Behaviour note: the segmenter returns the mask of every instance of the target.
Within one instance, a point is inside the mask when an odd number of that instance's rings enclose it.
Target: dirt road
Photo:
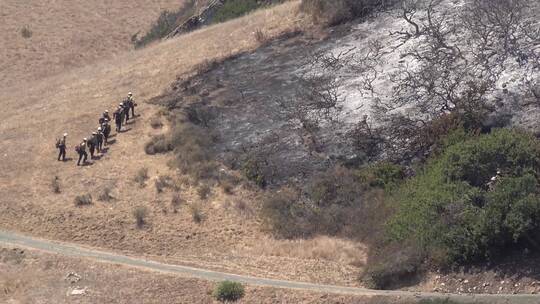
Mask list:
[[[540,302],[540,296],[536,295],[456,295],[421,292],[397,291],[385,291],[317,284],[254,277],[230,274],[183,266],[166,264],[148,260],[140,257],[133,257],[82,247],[76,245],[40,239],[0,230],[0,245],[15,246],[73,257],[91,259],[99,262],[110,263],[139,268],[149,271],[157,271],[176,275],[213,281],[230,280],[237,281],[245,284],[270,287],[339,294],[373,296],[410,297],[418,299],[427,298],[449,298],[464,303],[513,303],[520,304]]]

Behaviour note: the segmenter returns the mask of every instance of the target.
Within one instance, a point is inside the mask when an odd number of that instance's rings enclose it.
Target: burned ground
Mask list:
[[[314,56],[333,43],[341,34],[319,42],[299,34],[293,37],[284,37],[265,46],[254,52],[240,55],[226,61],[195,77],[178,80],[169,92],[153,101],[160,104],[168,106],[170,110],[186,113],[190,121],[207,129],[208,134],[218,134],[218,140],[212,148],[214,156],[232,169],[242,169],[246,163],[254,159],[264,162],[269,184],[279,184],[289,180],[297,180],[310,175],[317,171],[326,169],[352,155],[346,132],[350,125],[327,121],[321,122],[318,126],[308,130],[290,119],[290,109],[297,107],[298,89],[302,84],[303,76]]]

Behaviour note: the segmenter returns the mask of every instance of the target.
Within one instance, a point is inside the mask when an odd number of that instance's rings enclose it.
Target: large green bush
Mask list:
[[[441,154],[430,160],[424,170],[404,184],[395,195],[398,206],[397,214],[390,220],[387,228],[390,236],[394,241],[415,240],[437,263],[452,264],[479,260],[496,255],[510,245],[520,243],[533,248],[540,238],[540,204],[538,176],[540,165],[540,146],[538,140],[529,134],[515,130],[501,129],[490,134],[477,136],[448,146]],[[490,181],[494,176],[496,181]]]

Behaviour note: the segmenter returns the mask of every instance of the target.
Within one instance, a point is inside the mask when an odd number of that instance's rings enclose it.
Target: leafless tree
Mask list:
[[[444,118],[449,123],[455,123],[455,120],[448,120],[449,115],[468,127],[477,129],[483,117],[494,110],[489,98],[502,74],[513,64],[517,64],[524,73],[521,85],[534,95],[539,67],[540,29],[531,2],[526,0],[466,0],[460,14],[452,14],[441,6],[441,0],[404,0],[401,5],[401,16],[411,28],[389,33],[398,38],[399,44],[394,51],[401,51],[402,57],[408,58],[407,64],[391,75],[393,86],[393,94],[389,99],[380,98],[373,108],[379,125],[369,132],[378,134],[377,138],[385,140],[385,151],[389,154],[395,153],[412,157],[425,153],[434,142],[424,139],[434,137],[426,135],[433,126],[432,120]]]

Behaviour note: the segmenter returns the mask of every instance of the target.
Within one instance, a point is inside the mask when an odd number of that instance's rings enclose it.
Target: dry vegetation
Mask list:
[[[65,0],[50,2],[27,2],[15,0],[5,0],[0,3],[0,46],[0,68],[3,72],[0,76],[0,88],[11,87],[24,80],[30,80],[54,75],[76,67],[81,67],[106,57],[123,54],[131,48],[130,37],[137,32],[147,30],[163,9],[176,9],[181,0],[159,0],[155,1],[135,0],[101,1],[73,1]]]
[[[17,85],[0,90],[2,106],[0,133],[4,144],[0,148],[0,225],[1,229],[21,231],[46,238],[72,241],[116,250],[153,255],[166,255],[171,261],[255,275],[271,270],[269,276],[355,285],[357,268],[338,264],[326,265],[317,261],[271,257],[266,261],[253,262],[253,257],[245,253],[244,248],[252,248],[259,240],[261,235],[257,221],[252,217],[239,217],[236,210],[223,210],[224,201],[245,201],[241,208],[247,214],[253,214],[251,201],[255,199],[252,194],[242,189],[234,189],[236,198],[229,195],[226,200],[218,190],[205,202],[201,203],[195,186],[181,177],[177,179],[176,172],[168,166],[170,156],[158,154],[149,158],[144,151],[145,143],[153,136],[166,133],[169,126],[154,130],[148,122],[158,111],[143,102],[159,94],[179,75],[190,74],[195,68],[259,46],[252,29],[261,29],[269,39],[297,29],[303,22],[297,14],[298,2],[293,1],[271,9],[258,11],[249,16],[207,28],[136,51],[47,78],[22,84],[19,77]],[[116,103],[128,91],[134,91],[141,116],[128,126],[129,130],[116,136],[107,154],[90,166],[78,169],[72,162],[60,163],[55,161],[54,138],[68,130],[68,157],[74,157],[73,146],[93,128],[99,114]],[[176,189],[164,188],[157,202],[155,196],[154,177],[145,181],[153,186],[140,188],[133,179],[143,167],[149,168],[153,176],[174,175],[175,185],[182,184],[181,198],[186,201],[186,208],[180,206],[174,215],[175,206],[168,206]],[[148,229],[137,229],[133,211],[139,205],[147,206],[150,215]],[[96,200],[83,208],[75,208],[73,201],[77,195],[94,192]],[[114,202],[99,202],[99,190],[114,183]],[[62,180],[62,192],[57,194],[51,192],[51,177],[56,175]],[[16,147],[20,154],[16,157],[12,149],[7,147]],[[31,27],[35,37],[39,34],[37,28]],[[166,208],[171,208],[171,212],[163,213]]]
[[[102,18],[123,21],[122,28],[106,25],[111,38],[95,43],[105,30],[98,28],[92,34],[64,40],[74,32],[71,28],[57,37],[51,37],[61,18],[53,18],[41,28],[29,21],[34,13],[20,16],[20,4],[7,1],[8,13],[25,25],[12,37],[13,20],[8,20],[5,41],[0,67],[8,66],[0,83],[1,115],[0,138],[5,144],[0,147],[0,228],[17,230],[42,236],[149,255],[162,255],[167,260],[234,272],[286,279],[305,280],[358,286],[358,274],[366,262],[366,247],[359,243],[381,236],[381,225],[393,211],[388,209],[381,192],[392,186],[385,183],[405,178],[398,166],[384,169],[383,176],[365,176],[366,171],[338,167],[312,179],[304,189],[286,189],[272,193],[263,200],[251,186],[240,185],[211,158],[210,148],[219,138],[205,130],[212,113],[189,106],[183,116],[172,116],[162,120],[155,109],[143,103],[157,96],[175,80],[208,70],[224,59],[253,49],[284,33],[296,31],[304,22],[297,13],[300,2],[294,1],[219,25],[212,26],[130,53],[125,52],[130,42],[123,36],[147,25],[160,11],[152,11],[132,25],[118,16],[116,10],[128,4],[119,1],[116,8],[92,7],[108,14]],[[69,126],[68,153],[72,154],[72,145],[93,128],[98,113],[111,106],[128,91],[134,91],[142,115],[122,134],[116,136],[108,154],[91,166],[81,168],[52,161],[54,154],[51,142]],[[328,25],[366,14],[386,1],[305,1],[301,8],[316,21]],[[382,260],[398,271],[371,271],[389,277],[415,271],[422,258],[406,251],[416,244],[397,248],[387,247],[382,251],[392,261]],[[327,103],[316,109],[299,107],[294,118],[301,120],[305,129],[310,129],[306,113],[320,110],[320,116],[331,115],[338,102],[335,84],[330,83],[324,99]],[[268,183],[256,159],[243,166],[244,173],[263,188]],[[64,22],[82,33],[90,23],[105,26],[105,22],[87,17]],[[263,225],[279,237],[304,239],[297,241],[268,239],[262,244],[261,222],[254,215],[257,210],[263,218]],[[16,274],[10,277],[6,294],[19,296],[18,291],[33,283],[21,283]],[[377,148],[380,136],[359,144]],[[81,68],[96,58],[122,54]],[[365,139],[368,130],[359,125],[358,136]],[[46,52],[34,48],[42,39],[53,44],[41,43]],[[98,202],[93,202],[90,194],[78,195],[86,192],[97,193]],[[428,29],[418,35],[434,32],[433,24],[428,24]],[[27,49],[20,55],[13,55],[22,45]],[[412,33],[396,33],[411,40]],[[10,147],[16,147],[23,155],[16,155]],[[403,259],[394,259],[392,254],[403,254]],[[99,45],[101,49],[89,48],[88,43]],[[70,9],[81,11],[80,7],[65,5]],[[151,180],[155,187],[143,187]],[[141,5],[136,9],[145,11],[149,8]],[[80,49],[69,48],[65,45],[78,45]],[[244,301],[251,299],[250,288]],[[310,102],[311,96],[299,96]],[[150,178],[148,167],[156,175]],[[207,292],[201,301],[209,301]],[[354,241],[336,237],[351,237]],[[199,298],[188,294],[191,300]],[[309,296],[303,299],[312,302]]]
[[[212,293],[217,283],[193,279],[181,278],[164,274],[147,272],[113,265],[101,264],[86,260],[75,259],[40,253],[14,251],[10,248],[0,248],[0,303],[74,303],[100,303],[104,304],[115,303],[220,303],[213,299]],[[368,297],[322,294],[316,294],[300,291],[296,291],[246,286],[244,297],[236,303],[326,303],[330,300],[337,303],[405,304],[406,302],[389,299],[382,301]],[[77,288],[86,288],[86,294],[79,296],[65,295]],[[67,275],[72,272],[81,277],[71,284]],[[17,259],[9,258],[13,255],[17,255]],[[135,290],[144,290],[144,292],[132,292]]]

